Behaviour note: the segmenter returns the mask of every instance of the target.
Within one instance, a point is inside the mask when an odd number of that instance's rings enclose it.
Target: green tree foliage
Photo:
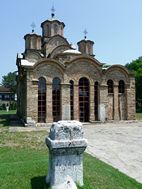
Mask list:
[[[8,74],[2,77],[2,86],[9,88],[11,88],[15,93],[16,91],[16,83],[17,85],[16,80],[16,72],[9,72]]]
[[[134,74],[136,83],[136,94],[137,108],[140,108],[142,112],[142,57],[137,58],[139,59],[134,60],[130,63],[126,64],[126,67]]]

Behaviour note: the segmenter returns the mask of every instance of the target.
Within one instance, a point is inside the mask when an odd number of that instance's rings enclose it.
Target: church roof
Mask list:
[[[29,62],[28,60],[24,59],[22,59],[21,62],[21,66],[27,66],[31,67],[34,66],[35,62]]]
[[[81,52],[77,50],[71,49],[67,49],[69,50],[66,50],[62,53],[67,54],[81,54]]]
[[[64,22],[60,22],[59,20],[55,19],[52,18],[52,19],[45,20],[45,21],[41,23],[41,26],[42,28],[45,23],[52,23],[57,22],[58,24],[62,24],[64,28],[65,26]]]
[[[6,92],[11,92],[13,91],[9,88],[3,87],[5,86],[0,86],[0,90],[1,94],[3,91],[3,93],[5,92],[8,93]]]

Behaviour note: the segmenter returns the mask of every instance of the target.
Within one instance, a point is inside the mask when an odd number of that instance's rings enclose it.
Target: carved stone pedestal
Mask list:
[[[80,122],[76,121],[61,121],[52,124],[49,135],[46,139],[46,143],[49,149],[49,165],[48,176],[46,177],[46,181],[49,185],[50,183],[51,188],[55,188],[56,186],[60,185],[65,182],[67,176],[70,176],[73,180],[75,182],[81,186],[83,185],[83,153],[87,146],[87,140],[83,138],[82,124]]]

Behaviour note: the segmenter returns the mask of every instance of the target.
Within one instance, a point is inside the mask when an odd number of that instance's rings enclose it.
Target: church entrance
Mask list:
[[[46,81],[45,79],[41,77],[40,79],[39,77],[38,88],[38,122],[41,123],[45,123],[46,121]]]
[[[89,90],[89,82],[87,78],[84,77],[80,79],[79,82],[79,111],[80,121],[83,122],[88,122],[89,120],[89,114],[90,110],[89,105],[89,95],[90,97]]]

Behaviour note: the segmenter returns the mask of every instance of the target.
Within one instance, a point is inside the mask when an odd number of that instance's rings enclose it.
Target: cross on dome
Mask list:
[[[51,17],[53,18],[55,15],[55,10],[54,5],[52,5],[51,12]]]
[[[84,39],[88,38],[87,37],[87,33],[88,34],[87,30],[85,29],[83,33],[84,33]]]
[[[35,23],[33,21],[31,25],[32,31],[33,34],[36,27]]]

